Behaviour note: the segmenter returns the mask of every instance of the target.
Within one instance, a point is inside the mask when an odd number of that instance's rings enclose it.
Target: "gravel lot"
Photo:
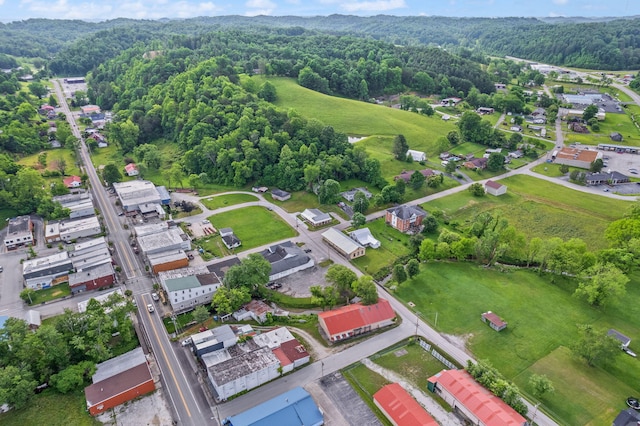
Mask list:
[[[169,410],[166,405],[162,389],[159,388],[152,394],[145,396],[126,404],[121,405],[110,411],[104,413],[96,417],[100,422],[106,425],[121,426],[170,426],[174,424]]]
[[[319,285],[323,287],[327,285],[324,277],[327,271],[328,267],[322,267],[317,265],[313,267],[274,281],[282,284],[282,287],[277,291],[279,291],[285,294],[297,297],[307,297],[311,296],[310,287],[315,285]],[[314,253],[308,253],[311,255]]]

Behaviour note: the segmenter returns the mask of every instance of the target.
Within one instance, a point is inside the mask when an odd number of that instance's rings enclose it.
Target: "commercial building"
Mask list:
[[[381,328],[392,325],[396,316],[389,302],[384,299],[380,298],[376,304],[368,305],[364,305],[357,303],[319,313],[318,317],[320,328],[331,342],[343,340]]]
[[[111,263],[106,263],[106,264],[95,266],[87,270],[86,269],[69,275],[68,278],[70,290],[74,295],[79,293],[108,287],[114,285],[115,281],[115,272]]]
[[[523,426],[527,425],[526,419],[503,401],[488,390],[475,381],[469,373],[463,370],[444,370],[428,379],[428,388],[439,396],[452,407],[454,412],[474,425],[483,426],[501,425],[506,426]]]
[[[157,187],[151,182],[143,180],[135,180],[131,181],[114,183],[113,186],[121,203],[123,209],[128,212],[139,211],[139,205],[150,204],[152,203],[166,205],[170,204],[170,199],[169,194],[164,187]]]
[[[169,251],[185,250],[187,251],[191,249],[191,243],[189,238],[180,227],[171,227],[163,231],[138,237],[137,239],[141,251],[146,255]]]
[[[72,219],[96,215],[95,214],[95,208],[92,201],[91,194],[88,192],[83,192],[76,194],[70,194],[53,197],[53,201],[60,203],[62,207],[70,210],[69,218]]]
[[[107,410],[151,392],[155,390],[154,380],[142,348],[139,347],[131,351],[97,365],[97,369],[92,379],[93,384],[85,388],[85,396],[89,413],[95,416]]]
[[[188,267],[189,263],[188,257],[184,250],[169,250],[147,255],[146,257],[151,270],[155,273]]]
[[[314,266],[314,261],[301,250],[297,245],[289,241],[269,247],[259,253],[271,264],[269,280],[275,280],[292,274],[296,272],[310,268]]]
[[[300,215],[303,219],[305,221],[311,225],[315,227],[322,226],[330,223],[333,219],[329,213],[325,213],[317,209],[305,209]]]
[[[209,272],[205,266],[200,267],[186,268],[168,271],[163,271],[158,274],[161,285],[168,297],[168,301],[175,313],[184,312],[195,308],[200,305],[206,304],[211,302],[213,295],[222,284],[222,282],[216,274]]]
[[[335,228],[330,228],[322,233],[323,240],[340,254],[350,260],[366,255],[366,249],[362,246],[344,234],[339,230]]]
[[[98,219],[96,216],[87,216],[74,219],[68,219],[60,221],[51,221],[46,224],[45,229],[45,241],[51,243],[61,241],[69,243],[79,238],[89,237],[102,233],[102,228]]]
[[[552,160],[559,164],[586,169],[590,169],[591,164],[598,159],[602,159],[603,155],[602,153],[594,150],[566,147],[564,147],[559,150],[552,151]]]
[[[423,407],[398,383],[393,383],[384,386],[373,395],[374,404],[382,411],[390,422],[396,426],[437,426],[439,425]]]
[[[201,357],[209,353],[232,347],[237,343],[237,337],[229,325],[223,325],[218,327],[195,334],[191,335],[191,345],[196,356]]]
[[[231,426],[270,426],[274,425],[285,426],[321,426],[324,424],[323,415],[309,393],[301,387],[297,387],[289,391],[275,397],[244,412],[225,419],[224,424]]]
[[[7,233],[4,241],[5,247],[9,250],[24,246],[33,244],[34,240],[33,233],[33,224],[29,216],[19,216],[8,220]]]
[[[112,260],[110,250],[105,238],[102,237],[89,240],[75,244],[73,248],[69,253],[69,257],[72,262],[74,269],[79,272],[103,265],[107,264],[111,264]]]
[[[66,251],[65,251],[45,257],[37,258],[24,261],[22,265],[23,269],[23,276],[25,287],[37,290],[47,288],[68,281],[68,276],[73,267],[72,263]]]

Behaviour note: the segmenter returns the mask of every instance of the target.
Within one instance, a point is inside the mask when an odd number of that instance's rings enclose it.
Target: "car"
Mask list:
[[[118,215],[119,216],[124,216],[124,213],[123,212],[119,212]]]
[[[209,329],[205,326],[203,326],[199,328],[199,332],[203,332],[208,330]]]
[[[190,345],[192,341],[191,337],[189,337],[187,338],[181,342],[182,347]]]
[[[609,188],[604,188],[603,191],[605,192],[609,192]]]
[[[3,272],[3,266],[0,266],[0,272]]]
[[[210,224],[210,221],[206,219],[201,221],[203,222],[201,223],[206,224]]]
[[[626,402],[628,406],[636,410],[640,410],[640,401],[638,400],[639,399],[634,397],[631,397],[627,398]]]
[[[159,299],[159,297],[157,293],[153,292],[152,294],[151,292],[151,296],[154,301],[158,301]]]
[[[192,254],[188,254],[187,256],[189,260],[194,260],[194,255]]]
[[[153,313],[155,310],[154,306],[151,304],[147,304],[147,309],[149,313]]]
[[[309,249],[304,249],[305,254],[306,253],[309,253],[313,250]]]

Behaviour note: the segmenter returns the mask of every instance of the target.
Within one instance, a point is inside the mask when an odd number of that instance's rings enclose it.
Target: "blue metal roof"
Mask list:
[[[232,426],[320,426],[324,424],[323,416],[309,393],[301,387],[297,387],[291,390],[235,416],[228,417],[223,423]]]

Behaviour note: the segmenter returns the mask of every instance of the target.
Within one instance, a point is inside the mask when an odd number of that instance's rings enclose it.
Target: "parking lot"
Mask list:
[[[315,285],[326,286],[326,281],[324,277],[327,271],[328,267],[322,267],[317,264],[311,268],[301,271],[280,279],[275,280],[275,282],[282,285],[282,287],[276,290],[288,295],[296,297],[307,297],[311,296],[310,287]]]

